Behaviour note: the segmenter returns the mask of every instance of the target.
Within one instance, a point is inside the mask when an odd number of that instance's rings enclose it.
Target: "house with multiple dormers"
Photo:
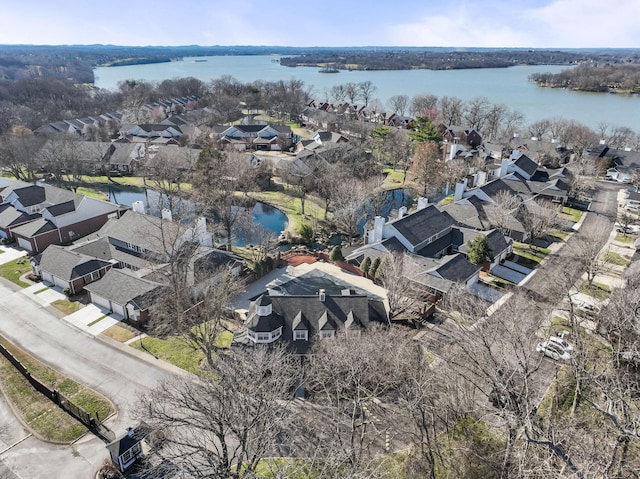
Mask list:
[[[306,354],[310,346],[314,341],[331,339],[339,335],[357,336],[375,324],[388,325],[388,317],[383,301],[371,299],[363,294],[358,294],[346,288],[340,295],[331,295],[322,290],[315,295],[280,295],[272,296],[264,294],[255,299],[251,304],[245,320],[246,332],[233,340],[237,343],[248,345],[267,344],[279,341],[287,341],[293,353],[302,355]]]
[[[159,218],[147,215],[139,211],[128,211],[118,218],[111,218],[100,230],[73,244],[65,247],[50,246],[43,253],[32,258],[32,272],[49,283],[69,290],[72,294],[85,290],[89,292],[91,302],[133,321],[146,321],[155,295],[168,284],[169,262],[185,252],[187,279],[194,296],[200,295],[214,278],[214,274],[221,268],[227,268],[233,275],[240,275],[244,266],[244,261],[230,253],[213,248],[211,234],[207,232],[205,218],[198,219],[195,226],[188,228],[172,221],[168,212]]]
[[[0,178],[0,196],[2,200],[0,207],[0,237],[16,240],[20,247],[32,253],[39,253],[45,250],[49,245],[69,243],[96,231],[104,225],[110,217],[117,217],[120,213],[120,207],[115,204],[77,194],[70,191],[42,183],[34,184]]]
[[[366,257],[372,258],[381,257],[388,253],[404,253],[414,265],[411,279],[417,281],[432,294],[439,296],[446,294],[453,287],[461,284],[471,288],[478,281],[481,266],[470,263],[467,259],[467,243],[482,233],[487,239],[494,258],[488,268],[492,268],[506,258],[512,252],[512,240],[505,238],[497,229],[492,229],[488,223],[478,219],[478,223],[482,228],[475,229],[460,223],[446,211],[435,205],[429,205],[425,198],[419,198],[417,209],[409,214],[405,206],[400,208],[397,218],[388,221],[382,217],[375,217],[372,229],[366,232],[366,245],[356,249],[346,257],[346,260],[359,265]]]
[[[294,136],[290,126],[284,125],[260,123],[254,123],[250,124],[241,124],[224,127],[216,127],[211,135],[219,140],[221,145],[232,147],[239,151],[253,150],[270,151],[278,151],[287,150],[294,144]]]

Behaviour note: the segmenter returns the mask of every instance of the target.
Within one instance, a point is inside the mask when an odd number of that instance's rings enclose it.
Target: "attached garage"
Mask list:
[[[109,300],[105,298],[95,294],[92,291],[90,294],[91,302],[96,305],[105,309],[110,310],[111,310],[111,305]]]
[[[54,276],[53,279],[54,280],[53,283],[54,285],[63,289],[68,288],[70,287],[69,282],[63,280],[59,278]]]
[[[42,275],[42,280],[48,283],[53,284],[54,284],[54,279],[52,275],[50,273],[46,272],[43,271],[41,277]]]
[[[124,306],[111,302],[112,309],[113,313],[118,314],[125,318],[127,317]]]
[[[17,239],[18,241],[18,246],[26,250],[31,252],[33,250],[31,242],[23,238],[18,237]]]

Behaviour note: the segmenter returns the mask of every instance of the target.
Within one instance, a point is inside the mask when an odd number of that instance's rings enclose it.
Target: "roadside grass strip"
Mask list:
[[[23,288],[30,286],[30,284],[20,280],[22,275],[31,271],[31,264],[23,258],[19,258],[0,265],[0,276]]]
[[[89,323],[87,326],[90,327],[96,324],[102,320],[109,315],[107,314],[105,314],[95,320]]]
[[[590,284],[585,279],[581,284],[577,291],[581,292],[599,300],[603,300],[607,299],[611,295],[611,291],[609,286],[603,283],[593,282]]]
[[[134,348],[151,354],[156,358],[164,360],[180,368],[198,375],[203,372],[200,367],[200,363],[204,358],[204,354],[200,351],[194,351],[185,341],[178,337],[169,337],[164,339],[149,337],[145,337],[138,341],[134,341],[129,345]]]
[[[520,259],[525,261],[520,261],[520,263],[524,262],[526,266],[529,265],[534,267],[538,265],[551,251],[550,249],[537,247],[522,243],[516,242],[513,246],[513,252],[520,257]]]
[[[71,301],[67,299],[61,299],[53,302],[51,305],[66,315],[69,315],[79,310],[80,306],[80,302]]]
[[[124,343],[129,340],[135,338],[136,334],[122,326],[116,324],[103,331],[102,334],[111,338],[119,342]]]
[[[51,289],[50,287],[45,287],[43,288],[38,290],[33,293],[34,295],[40,294]]]
[[[44,440],[56,443],[67,444],[76,440],[87,432],[86,427],[74,419],[33,387],[26,379],[5,357],[0,355],[0,382],[3,391],[21,420],[36,436]],[[0,336],[0,342],[28,369],[31,374],[52,389],[56,389],[69,400],[87,411],[98,414],[101,419],[109,417],[114,411],[112,404],[107,398],[61,374],[32,357],[4,338]]]

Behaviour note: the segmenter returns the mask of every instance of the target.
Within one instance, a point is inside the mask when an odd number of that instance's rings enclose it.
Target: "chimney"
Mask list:
[[[399,208],[398,213],[398,219],[400,219],[404,217],[407,213],[407,207],[405,206],[403,206]]]
[[[499,171],[498,177],[501,178],[507,175],[509,159],[503,159],[501,162],[500,173]]]
[[[484,185],[487,181],[487,172],[481,170],[477,172],[477,186],[479,187]]]
[[[326,289],[320,289],[318,295],[320,302],[325,302],[326,297],[325,290]]]
[[[161,218],[166,221],[172,222],[172,213],[169,209],[165,208],[163,208],[161,212]]]
[[[428,198],[423,197],[419,197],[417,200],[417,209],[419,210],[423,209],[427,207],[429,203],[427,202],[429,201]]]
[[[380,216],[376,216],[374,220],[374,227],[369,237],[370,243],[377,242],[382,240],[384,226],[386,222],[385,218]]]
[[[464,182],[459,182],[455,184],[454,201],[458,201],[462,199],[466,186]]]
[[[128,437],[132,437],[133,436],[135,431],[134,430],[132,427],[128,427],[127,430],[127,435]]]
[[[143,201],[139,200],[136,201],[132,203],[132,208],[134,212],[141,214],[146,214],[145,207]]]
[[[606,144],[606,140],[602,139],[600,141],[599,139],[599,143],[600,145],[604,145]]]

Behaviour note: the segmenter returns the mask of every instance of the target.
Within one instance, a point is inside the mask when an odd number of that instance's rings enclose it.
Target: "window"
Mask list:
[[[99,272],[95,271],[88,274],[83,277],[85,284],[88,283],[95,281],[96,281],[101,278]]]
[[[270,334],[268,333],[257,333],[256,336],[256,341],[260,342],[265,341],[265,342],[270,340]]]
[[[133,453],[132,449],[130,449],[126,451],[121,455],[121,460],[123,464],[125,464],[129,462],[132,458],[133,457]]]
[[[325,339],[332,338],[335,336],[335,331],[331,330],[326,330],[328,331],[321,331],[320,334],[321,339]]]
[[[278,328],[276,331],[272,332],[271,337],[273,340],[277,339],[281,336],[282,332],[282,328]]]
[[[306,341],[308,332],[306,331],[300,331],[296,330],[295,332],[294,330],[294,341],[302,340]]]

